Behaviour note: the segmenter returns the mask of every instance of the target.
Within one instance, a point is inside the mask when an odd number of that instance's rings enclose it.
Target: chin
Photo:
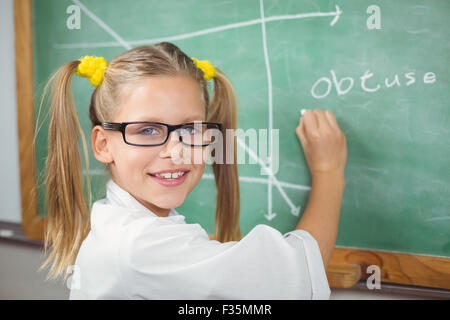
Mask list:
[[[157,199],[156,198],[154,202],[151,202],[158,207],[164,209],[170,209],[175,208],[182,205],[186,197],[175,197],[170,195],[166,195],[169,197],[164,197],[164,196]]]

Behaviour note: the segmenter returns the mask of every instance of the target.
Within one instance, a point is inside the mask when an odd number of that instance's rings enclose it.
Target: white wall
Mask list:
[[[2,206],[0,213],[0,221],[20,222],[21,213],[19,172],[18,161],[18,148],[16,111],[14,47],[13,18],[13,0],[0,0],[0,37],[2,45],[0,52],[0,93],[2,104],[0,111],[0,118],[3,122],[0,126],[0,149],[2,153],[0,160],[0,202]],[[45,258],[39,247],[17,243],[4,240],[0,240],[0,299],[68,299],[69,291],[64,283],[44,282],[45,272],[37,273],[37,270]],[[356,289],[346,290],[333,289],[331,299],[394,299],[417,298],[417,296],[411,296],[396,294],[378,293]]]
[[[0,212],[0,220],[4,221],[15,222],[21,221],[21,213],[19,174],[17,126],[16,101],[16,90],[14,48],[13,15],[13,0],[2,0],[0,3],[0,39],[1,43],[0,56],[0,94],[1,100],[0,117],[1,121],[0,130],[0,148],[1,152],[0,163],[0,203],[2,203],[2,209]]]

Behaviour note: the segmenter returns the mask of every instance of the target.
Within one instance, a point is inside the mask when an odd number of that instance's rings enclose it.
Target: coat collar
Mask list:
[[[128,192],[122,188],[111,179],[110,178],[106,185],[106,204],[129,208],[137,209],[145,211],[153,216],[158,217],[155,213],[143,205],[138,201]],[[169,213],[169,217],[172,216],[179,216],[179,214],[176,210],[172,208]]]

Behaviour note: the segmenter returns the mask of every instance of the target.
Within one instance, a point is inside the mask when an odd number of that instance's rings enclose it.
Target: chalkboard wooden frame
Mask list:
[[[41,240],[44,238],[44,228],[46,219],[39,216],[37,212],[36,168],[35,164],[34,133],[34,111],[33,66],[32,37],[32,27],[31,0],[21,1],[14,0],[15,54],[17,98],[17,111],[19,150],[20,183],[21,193],[22,221],[22,228],[25,235],[32,239]]]
[[[46,219],[38,215],[37,208],[37,200],[35,154],[33,142],[34,134],[34,108],[32,30],[31,0],[14,0],[15,48],[16,62],[17,102],[20,173],[22,213],[22,227],[25,235],[32,239],[43,240]],[[450,258],[356,249],[340,248],[335,248],[326,274],[331,288],[351,288],[361,279],[368,279],[372,274],[367,269],[371,264],[380,267],[381,287],[383,282],[447,289],[450,289]]]

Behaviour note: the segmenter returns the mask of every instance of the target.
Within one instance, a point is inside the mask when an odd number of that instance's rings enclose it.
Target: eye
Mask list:
[[[144,127],[146,128],[142,128],[139,130],[139,134],[147,135],[151,135],[160,134],[159,128],[155,127]]]
[[[184,126],[186,127],[182,127],[180,131],[182,135],[183,134],[196,134],[198,131],[196,127],[192,126]]]

